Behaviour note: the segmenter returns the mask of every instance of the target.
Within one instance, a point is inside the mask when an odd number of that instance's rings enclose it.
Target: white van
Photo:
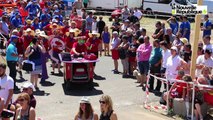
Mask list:
[[[140,8],[142,4],[141,0],[89,0],[88,8],[89,6],[89,8],[93,8],[96,9],[94,8],[105,9],[109,9],[113,10],[117,8],[118,7],[124,7],[126,4],[129,8],[136,7]]]
[[[152,12],[171,14],[172,10],[171,6],[172,4],[181,5],[195,5],[197,4],[197,0],[143,0],[143,9],[147,11]],[[207,5],[207,9],[208,13],[213,13],[213,0],[203,0],[203,5]]]

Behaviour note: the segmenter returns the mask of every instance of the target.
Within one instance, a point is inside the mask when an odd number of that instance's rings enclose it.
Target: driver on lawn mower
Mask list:
[[[80,38],[77,40],[78,41],[73,44],[73,48],[72,48],[70,53],[71,53],[72,55],[73,53],[75,58],[80,57],[84,57],[85,54],[87,54],[87,47],[85,43],[85,40],[82,38]]]

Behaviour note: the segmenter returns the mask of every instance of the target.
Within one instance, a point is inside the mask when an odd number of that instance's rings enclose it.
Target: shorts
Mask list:
[[[30,73],[33,75],[35,75],[43,73],[42,72],[42,65],[37,65],[36,67],[35,65],[35,70]]]
[[[118,60],[119,58],[119,54],[118,50],[111,50],[112,54],[112,59],[114,60]]]
[[[136,62],[136,57],[129,56],[129,62]]]
[[[149,70],[149,61],[140,61],[139,63],[138,61],[138,66],[140,74],[144,74],[147,75]]]
[[[53,57],[58,60],[58,63],[61,63],[61,61],[59,57],[59,53],[53,51],[52,54]],[[52,60],[53,63],[56,63],[56,61]]]

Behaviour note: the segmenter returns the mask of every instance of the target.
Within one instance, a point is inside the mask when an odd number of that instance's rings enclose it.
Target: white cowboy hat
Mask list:
[[[79,102],[80,103],[85,103],[90,104],[90,98],[89,97],[85,97],[83,96]]]
[[[48,39],[48,37],[45,33],[44,31],[40,31],[40,32],[39,36],[43,37],[47,39]]]
[[[100,35],[97,31],[92,31],[92,33],[89,33],[89,37],[93,37],[91,36],[96,35],[97,39],[98,37],[99,39]]]
[[[74,33],[74,37],[78,36],[81,32],[79,29],[75,28],[76,29],[70,29],[69,32],[66,32],[67,37],[68,35],[69,37],[70,33]]]
[[[32,28],[28,28],[24,31],[24,35],[28,35],[26,34],[30,32],[30,35],[35,36],[35,34],[34,30],[30,29]]]

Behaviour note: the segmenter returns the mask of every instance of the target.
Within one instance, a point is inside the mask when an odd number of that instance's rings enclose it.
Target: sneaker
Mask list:
[[[18,88],[19,87],[15,85],[14,87],[14,91],[20,91],[20,89]]]
[[[119,71],[118,70],[114,70],[113,73],[115,74],[119,74]]]

